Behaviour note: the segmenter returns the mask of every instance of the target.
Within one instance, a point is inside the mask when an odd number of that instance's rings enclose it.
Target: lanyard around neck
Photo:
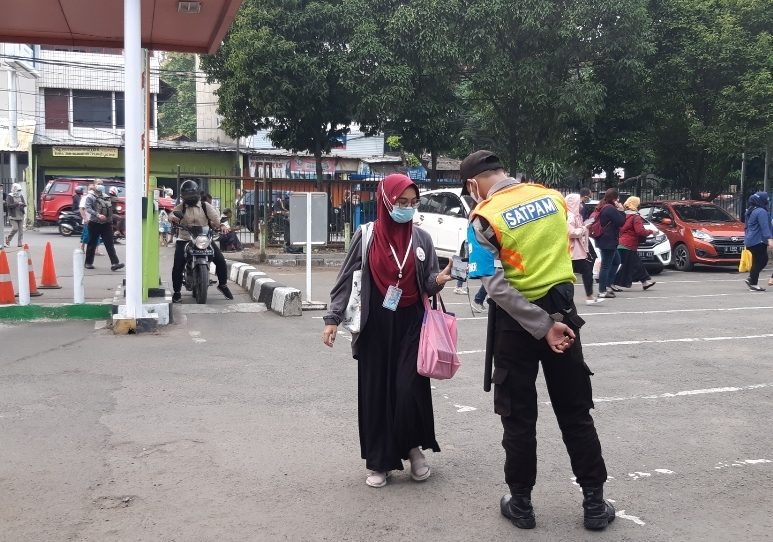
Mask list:
[[[401,264],[399,260],[393,246],[389,244],[390,248],[396,263],[398,267],[398,280],[397,284],[399,287],[399,280],[402,279],[402,272],[411,250],[412,244],[412,235]]]

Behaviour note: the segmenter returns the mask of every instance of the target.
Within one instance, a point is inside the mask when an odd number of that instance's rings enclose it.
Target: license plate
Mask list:
[[[725,253],[736,254],[740,254],[742,250],[742,247],[736,246],[728,246],[730,247],[725,247]]]
[[[213,255],[214,251],[212,249],[208,249],[204,250],[195,249],[191,251],[192,254],[196,256],[206,256]]]
[[[640,259],[650,259],[654,258],[654,252],[652,251],[638,251],[638,255]]]

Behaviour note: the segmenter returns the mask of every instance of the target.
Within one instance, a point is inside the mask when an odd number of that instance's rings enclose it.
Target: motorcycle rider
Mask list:
[[[188,179],[183,182],[180,187],[180,194],[182,201],[174,208],[173,212],[182,212],[184,216],[182,220],[172,214],[168,219],[174,223],[184,223],[182,225],[204,227],[202,226],[217,227],[220,222],[220,216],[212,205],[202,200],[198,185],[195,181]],[[172,272],[173,294],[173,302],[177,303],[182,300],[181,289],[183,281],[183,275],[186,262],[185,248],[191,237],[189,232],[180,227],[176,245]],[[227,266],[221,251],[213,241],[211,245],[214,252],[213,261],[215,265],[219,284],[217,288],[227,299],[232,300],[233,296],[227,285]],[[221,226],[221,230],[227,231],[227,226]]]

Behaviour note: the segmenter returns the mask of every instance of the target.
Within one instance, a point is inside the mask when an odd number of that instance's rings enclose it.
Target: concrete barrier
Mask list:
[[[229,278],[244,288],[254,301],[265,304],[268,309],[284,317],[289,316],[298,316],[302,315],[301,294],[300,290],[281,285],[253,266],[239,262],[227,260]]]

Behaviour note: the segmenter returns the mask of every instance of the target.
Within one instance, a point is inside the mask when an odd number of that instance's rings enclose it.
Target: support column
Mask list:
[[[142,92],[141,6],[141,0],[124,0],[125,116],[125,173],[126,209],[126,317],[139,318],[143,316],[142,267],[142,201],[145,183],[144,174],[144,154],[142,146],[142,131],[144,118]]]

